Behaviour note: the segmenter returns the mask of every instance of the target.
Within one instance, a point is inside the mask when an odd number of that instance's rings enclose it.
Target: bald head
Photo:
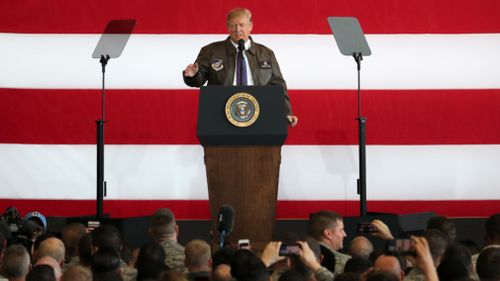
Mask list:
[[[380,255],[376,260],[374,264],[374,268],[384,271],[390,272],[396,275],[401,280],[405,279],[404,278],[404,272],[401,267],[400,263],[396,257],[392,256]]]
[[[65,251],[65,247],[63,243],[60,239],[53,237],[52,237],[43,241],[40,245],[36,254],[36,256],[37,260],[43,257],[47,256],[51,257],[56,260],[59,264],[63,264],[64,263]]]
[[[372,253],[374,249],[373,245],[366,237],[362,236],[357,236],[351,241],[349,249],[349,254],[354,257],[361,257],[367,259],[369,259],[370,254]]]
[[[35,267],[39,265],[47,265],[53,268],[56,279],[56,280],[60,280],[62,275],[62,270],[60,265],[57,260],[52,257],[48,256],[43,256],[38,259],[35,265]]]

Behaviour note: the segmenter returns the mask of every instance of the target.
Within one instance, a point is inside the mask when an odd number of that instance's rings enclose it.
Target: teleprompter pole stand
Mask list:
[[[97,129],[97,188],[96,211],[96,218],[103,218],[103,200],[106,195],[106,182],[104,179],[104,133],[105,113],[105,69],[107,64],[110,57],[109,55],[101,55],[100,61],[102,68],[102,75],[101,108],[101,119],[96,121]]]
[[[358,87],[357,91],[358,109],[358,117],[356,118],[358,122],[359,151],[359,177],[357,181],[357,191],[360,197],[360,216],[367,216],[366,199],[366,182],[367,184],[366,175],[366,118],[362,116],[361,105],[360,80],[361,62],[363,58],[361,53],[354,53],[353,56],[355,60],[357,65]]]
[[[136,22],[133,18],[129,20],[111,20],[106,26],[92,55],[92,58],[99,59],[102,67],[101,119],[96,121],[97,131],[97,173],[96,218],[99,220],[104,217],[103,210],[103,202],[107,192],[106,187],[106,182],[104,176],[104,139],[105,133],[104,126],[106,122],[105,115],[105,74],[106,66],[110,58],[118,58],[122,53],[129,39]]]
[[[367,214],[367,209],[366,205],[367,201],[366,194],[367,187],[366,172],[366,118],[362,116],[361,105],[360,81],[361,63],[363,55],[368,56],[372,54],[359,23],[357,19],[352,17],[329,17],[328,21],[340,51],[344,55],[354,57],[357,65],[357,81],[358,115],[356,119],[358,123],[359,151],[359,177],[357,181],[357,192],[360,197],[360,216],[365,217]]]

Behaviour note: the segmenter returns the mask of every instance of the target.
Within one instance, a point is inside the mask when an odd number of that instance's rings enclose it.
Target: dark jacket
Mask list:
[[[237,51],[228,36],[226,40],[212,43],[202,48],[196,60],[200,71],[193,77],[189,77],[183,76],[185,84],[192,87],[202,87],[208,80],[208,85],[214,85],[233,86]],[[263,45],[256,43],[250,38],[252,45],[246,53],[254,82],[255,86],[272,85],[281,85],[285,89],[284,93],[285,97],[285,111],[286,115],[293,115],[287,93],[285,80],[283,78],[273,51]]]

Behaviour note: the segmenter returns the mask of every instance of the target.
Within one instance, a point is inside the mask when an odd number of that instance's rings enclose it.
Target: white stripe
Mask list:
[[[500,165],[500,145],[448,145],[444,146],[367,146],[368,199],[386,200],[463,200],[500,199],[500,174],[497,170]],[[208,199],[202,147],[197,145],[106,145],[105,164],[109,199]],[[35,199],[95,199],[96,173],[96,154],[94,145],[31,145],[1,144],[0,149],[0,176],[2,180],[0,198]],[[283,146],[280,177],[279,200],[357,200],[356,181],[358,175],[357,146],[300,146]]]
[[[500,63],[500,58],[497,54],[500,49],[500,34],[482,34],[424,35],[366,35],[373,54],[362,61],[362,89],[469,89],[500,88],[497,67]],[[12,34],[0,33],[0,88],[86,88],[97,89],[101,87],[101,68],[98,60],[90,59],[100,35]],[[185,89],[180,73],[188,63],[193,62],[201,47],[211,42],[225,39],[225,34],[213,35],[133,35],[120,58],[111,60],[107,67],[107,88]],[[275,50],[282,71],[290,89],[355,89],[357,76],[355,63],[352,58],[340,55],[332,35],[254,35],[255,40]]]

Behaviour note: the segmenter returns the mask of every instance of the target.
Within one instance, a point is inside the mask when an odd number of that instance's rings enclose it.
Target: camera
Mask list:
[[[411,244],[411,240],[406,238],[407,239],[399,239],[391,240],[387,241],[386,246],[386,250],[387,254],[396,255],[408,255],[415,256],[416,252],[413,248]]]
[[[299,255],[300,249],[300,245],[296,243],[282,243],[279,250],[279,256],[295,256]]]
[[[1,219],[9,229],[11,233],[15,234],[20,232],[22,227],[22,221],[23,221],[17,208],[15,207],[7,207],[1,217]]]
[[[368,222],[360,222],[362,223],[358,223],[358,225],[357,229],[358,233],[374,233],[379,231],[377,229],[372,223]]]

